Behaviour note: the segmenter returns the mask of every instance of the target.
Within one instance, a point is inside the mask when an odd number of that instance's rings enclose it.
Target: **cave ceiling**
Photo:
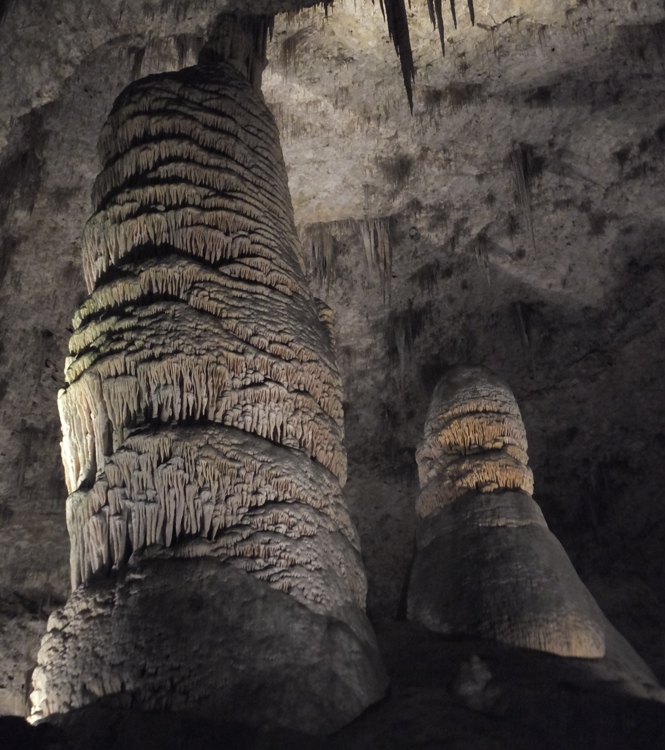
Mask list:
[[[116,95],[136,78],[193,64],[219,12],[277,13],[262,88],[280,130],[297,225],[312,289],[336,311],[337,349],[344,379],[349,480],[346,491],[362,541],[369,582],[369,613],[376,621],[397,617],[404,607],[403,586],[413,552],[417,483],[414,453],[433,386],[446,365],[464,363],[488,365],[512,385],[524,418],[535,481],[534,497],[601,606],[661,676],[665,676],[665,556],[662,545],[665,424],[662,378],[665,346],[665,279],[662,183],[665,166],[665,11],[661,2],[594,0],[475,0],[473,25],[466,3],[457,2],[457,29],[444,2],[445,57],[425,0],[414,0],[407,10],[415,73],[411,113],[400,66],[378,2],[339,0],[326,9],[313,3],[150,0],[140,3],[25,0],[0,4],[0,338],[0,546],[4,663],[0,701],[4,711],[22,712],[23,684],[34,660],[47,609],[67,596],[69,576],[56,394],[60,387],[71,316],[85,294],[80,261],[80,238],[91,209],[90,192],[99,167],[96,140]]]

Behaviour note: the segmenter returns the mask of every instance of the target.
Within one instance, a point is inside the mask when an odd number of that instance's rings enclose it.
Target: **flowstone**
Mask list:
[[[84,232],[83,263],[90,296],[77,311],[59,406],[63,432],[62,453],[68,487],[67,520],[71,543],[72,597],[50,620],[33,679],[33,720],[98,703],[141,710],[181,711],[315,733],[333,732],[383,695],[385,679],[365,610],[366,584],[358,539],[340,490],[346,479],[341,383],[333,346],[330,310],[312,297],[306,285],[277,129],[260,94],[234,64],[219,61],[137,81],[119,97],[100,137],[103,169],[94,187],[96,210]]]

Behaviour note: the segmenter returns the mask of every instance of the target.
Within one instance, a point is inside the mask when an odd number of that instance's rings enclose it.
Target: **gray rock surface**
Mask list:
[[[583,579],[607,614],[662,678],[665,674],[664,505],[662,369],[664,364],[662,234],[663,124],[662,9],[658,3],[476,1],[476,27],[461,7],[456,31],[446,7],[447,55],[443,58],[424,3],[411,8],[416,73],[414,118],[409,116],[398,64],[377,5],[339,0],[325,18],[323,8],[278,18],[263,86],[279,124],[299,228],[313,226],[331,239],[320,294],[336,312],[335,328],[344,384],[349,477],[345,490],[360,535],[369,579],[368,604],[372,619],[388,623],[404,608],[404,584],[413,552],[418,484],[413,456],[434,385],[444,367],[459,362],[486,364],[509,381],[518,398],[527,429],[538,504]],[[69,592],[69,544],[63,511],[66,495],[59,455],[60,429],[55,406],[73,313],[86,294],[80,267],[80,241],[99,164],[95,145],[114,98],[135,78],[192,64],[221,4],[141,3],[76,3],[9,2],[0,29],[3,137],[0,208],[0,532],[1,599],[13,603],[0,614],[0,711],[26,711],[26,689],[47,617],[35,614],[65,600]],[[377,230],[376,255],[366,253],[366,218]],[[528,193],[516,189],[519,164],[528,167]],[[318,287],[320,266],[311,259],[311,281]]]
[[[136,557],[118,579],[75,590],[64,609],[52,615],[40,653],[40,664],[33,677],[34,718],[69,712],[90,704],[147,711],[185,712],[216,721],[232,721],[265,728],[285,727],[315,734],[329,733],[343,727],[383,694],[382,668],[370,624],[358,608],[349,606],[340,619],[313,612],[309,607],[234,568],[210,558],[167,560]]]
[[[409,581],[408,618],[438,633],[493,639],[508,644],[574,658],[601,659],[607,655],[606,631],[613,651],[611,658],[620,664],[626,678],[656,690],[658,681],[625,640],[615,632],[578,576],[565,551],[549,529],[541,511],[532,498],[533,479],[528,466],[526,435],[517,403],[508,385],[484,367],[456,366],[445,373],[436,386],[416,455],[422,491],[416,506],[420,521],[417,531],[416,555]]]
[[[38,728],[63,731],[70,742],[66,750],[120,750],[135,742],[147,750],[217,750],[220,745],[233,750],[257,746],[269,750],[409,750],[423,747],[495,750],[540,748],[554,750],[564,747],[576,750],[653,750],[663,745],[665,708],[661,702],[626,692],[627,684],[620,669],[610,661],[569,659],[479,640],[451,640],[405,622],[393,623],[378,632],[382,654],[392,679],[389,698],[331,737],[319,738],[287,730],[260,731],[237,722],[220,723],[181,713],[145,713],[124,709],[95,706],[54,718]],[[479,687],[491,675],[480,693]],[[480,699],[469,701],[469,695]]]

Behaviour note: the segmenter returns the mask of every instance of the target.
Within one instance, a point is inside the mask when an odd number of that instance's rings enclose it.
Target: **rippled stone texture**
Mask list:
[[[501,379],[482,367],[457,367],[449,371],[436,386],[417,456],[421,489],[416,507],[419,517],[418,550],[410,582],[408,608],[410,618],[437,632],[475,636],[570,657],[600,658],[606,655],[606,640],[627,664],[642,661],[609,624],[578,577],[564,549],[549,530],[539,507],[532,498],[533,476],[527,465],[527,440],[520,412],[510,388]]]
[[[130,86],[118,99],[99,140],[104,168],[94,187],[95,211],[84,232],[83,263],[90,295],[76,313],[64,388],[58,399],[63,432],[62,453],[68,487],[67,519],[71,542],[72,596],[63,611],[51,618],[34,678],[34,717],[65,712],[97,701],[147,710],[189,711],[269,726],[288,726],[312,732],[331,731],[346,723],[383,694],[384,678],[365,610],[366,583],[357,536],[340,490],[346,479],[341,382],[335,359],[330,310],[311,296],[305,280],[277,129],[261,96],[235,68],[222,62],[146,78]]]

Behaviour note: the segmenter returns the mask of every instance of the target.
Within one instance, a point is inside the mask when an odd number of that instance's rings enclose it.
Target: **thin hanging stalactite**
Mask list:
[[[443,55],[445,56],[445,50],[444,27],[442,12],[442,0],[428,0],[428,8],[431,21],[434,29],[438,28],[440,41]],[[454,9],[454,0],[451,0],[451,8],[453,12],[453,18],[456,27],[456,21]]]
[[[389,36],[393,41],[400,60],[403,78],[411,112],[413,114],[413,90],[412,85],[415,80],[415,70],[411,45],[405,4],[404,0],[379,0],[382,13],[388,24]],[[434,28],[438,30],[443,55],[445,55],[445,30],[442,9],[442,0],[427,0],[430,19]],[[455,0],[450,0],[450,9],[454,27],[457,28],[457,21]],[[471,23],[475,26],[475,13],[473,0],[468,0],[468,6]]]
[[[404,0],[380,0],[380,5],[383,16],[387,20],[389,35],[393,41],[400,61],[403,78],[411,113],[413,113],[413,93],[412,84],[415,80],[415,70],[410,40],[408,22]]]

